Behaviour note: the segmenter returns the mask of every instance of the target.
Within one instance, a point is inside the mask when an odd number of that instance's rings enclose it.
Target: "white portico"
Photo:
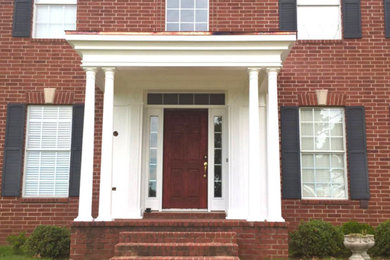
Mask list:
[[[86,90],[79,207],[78,217],[74,221],[92,221],[92,200],[95,115],[95,84],[104,92],[99,207],[99,214],[95,221],[111,221],[117,219],[139,219],[146,208],[154,210],[189,210],[226,211],[228,219],[242,219],[250,221],[282,222],[281,209],[278,108],[277,97],[277,76],[296,38],[294,33],[265,33],[214,35],[210,33],[173,34],[165,33],[123,33],[119,34],[68,32],[66,39],[82,58],[82,66],[86,72]]]

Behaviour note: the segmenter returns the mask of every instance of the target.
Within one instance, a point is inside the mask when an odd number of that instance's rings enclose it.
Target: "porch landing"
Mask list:
[[[288,258],[288,224],[277,222],[250,222],[243,220],[226,220],[223,213],[194,213],[165,212],[161,213],[145,213],[143,220],[119,220],[108,222],[73,222],[71,240],[71,259],[111,259],[115,260],[136,259],[162,259],[166,260],[173,259],[224,259],[229,260],[238,259],[257,259]]]

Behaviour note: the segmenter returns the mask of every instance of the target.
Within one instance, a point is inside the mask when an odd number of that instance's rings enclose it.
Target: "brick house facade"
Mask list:
[[[211,61],[204,66],[186,65],[150,65],[153,61],[118,69],[118,65],[87,60],[93,41],[96,47],[94,55],[112,55],[104,53],[104,48],[119,48],[118,41],[141,48],[148,46],[163,48],[154,40],[133,42],[133,36],[169,37],[174,46],[183,43],[177,39],[186,34],[166,34],[167,2],[154,0],[108,1],[77,0],[76,33],[69,31],[64,39],[36,38],[36,3],[26,0],[6,0],[0,7],[0,62],[2,70],[0,74],[0,164],[2,170],[2,195],[0,199],[0,243],[5,243],[6,236],[23,231],[32,231],[37,224],[72,226],[72,259],[82,259],[87,256],[93,259],[112,257],[119,232],[128,231],[155,231],[154,224],[160,232],[183,231],[237,232],[238,236],[238,251],[241,259],[287,256],[287,230],[294,230],[301,220],[322,219],[338,225],[351,219],[375,225],[390,218],[390,183],[389,179],[390,121],[389,103],[390,99],[390,0],[351,1],[360,5],[360,34],[346,37],[351,25],[345,20],[346,1],[336,1],[340,10],[339,39],[300,39],[300,7],[305,5],[298,0],[298,39],[286,40],[282,37],[295,37],[295,33],[285,33],[280,22],[282,2],[297,5],[296,1],[209,0],[208,7],[207,31],[231,36],[231,42],[236,42],[239,37],[253,36],[252,41],[270,48],[288,41],[288,47],[279,47],[274,49],[282,60],[277,67],[277,109],[294,108],[285,117],[297,116],[302,118],[306,112],[315,114],[316,109],[342,109],[343,133],[341,138],[344,143],[343,149],[334,154],[328,150],[326,155],[314,144],[314,150],[299,151],[299,145],[304,137],[301,122],[297,119],[292,126],[298,129],[296,135],[287,137],[290,142],[298,141],[295,162],[283,161],[284,148],[283,137],[292,132],[280,130],[279,138],[273,139],[249,133],[249,137],[261,144],[265,140],[280,141],[281,186],[275,192],[280,195],[281,219],[256,217],[264,210],[270,212],[271,193],[256,195],[253,202],[242,199],[256,189],[247,184],[237,182],[240,178],[233,173],[238,167],[234,156],[246,164],[241,171],[261,168],[261,161],[271,165],[272,160],[266,157],[258,163],[240,157],[231,151],[244,143],[262,154],[271,151],[252,147],[245,138],[236,143],[237,136],[245,136],[248,129],[236,129],[232,120],[239,120],[236,124],[245,124],[253,117],[240,107],[248,107],[248,101],[235,101],[235,95],[243,100],[250,95],[248,85],[253,83],[246,68],[255,68],[260,81],[259,88],[261,93],[262,84],[273,85],[268,74],[273,65],[232,65],[225,70],[224,66],[212,65]],[[115,69],[115,81],[114,106],[134,105],[121,102],[121,97],[138,98],[134,103],[141,106],[140,111],[128,110],[130,123],[126,131],[134,133],[131,123],[139,112],[138,124],[142,125],[138,142],[130,138],[128,142],[139,146],[139,189],[136,204],[140,219],[145,209],[160,210],[167,208],[193,208],[184,206],[164,207],[164,194],[156,195],[160,202],[148,202],[147,188],[151,181],[147,177],[150,129],[148,119],[154,116],[153,103],[148,103],[149,94],[225,94],[223,105],[208,103],[209,107],[192,105],[192,109],[209,109],[209,126],[211,130],[211,116],[219,117],[220,108],[224,119],[229,117],[230,139],[222,142],[222,147],[228,147],[225,173],[223,190],[226,201],[221,207],[211,200],[210,186],[215,189],[215,180],[208,180],[207,207],[197,207],[226,212],[228,220],[216,220],[211,224],[199,223],[192,226],[174,219],[164,226],[132,217],[119,217],[122,204],[115,205],[116,197],[102,206],[112,209],[109,221],[74,221],[80,214],[78,192],[59,196],[26,195],[26,161],[28,124],[24,122],[20,171],[8,173],[5,166],[7,115],[12,105],[24,104],[25,121],[29,107],[48,105],[44,97],[44,88],[56,88],[53,106],[85,104],[87,73],[82,68],[97,67],[96,76],[93,146],[91,166],[93,174],[91,198],[84,203],[92,205],[90,215],[94,219],[99,217],[99,209],[102,205],[101,167],[104,91],[107,87],[107,67]],[[319,176],[318,169],[302,161],[306,154],[316,162],[316,156],[329,156],[344,156],[342,187],[338,191],[338,197],[332,197],[333,188],[341,184],[326,176],[329,188],[320,189],[321,182],[305,182],[303,173],[307,166],[312,177]],[[348,118],[349,108],[361,108],[358,113],[363,116],[363,157],[356,157],[366,162],[368,171],[359,172],[357,179],[351,169],[357,162],[351,159],[352,135],[345,125],[356,126]],[[28,37],[13,37],[15,3],[31,4]],[[224,50],[218,39],[219,35],[199,34],[199,42],[213,42],[216,52]],[[4,194],[6,174],[20,174],[14,185],[19,190]],[[316,90],[328,90],[326,104],[318,104]],[[208,156],[216,156],[210,142],[217,134],[209,130]],[[183,88],[187,79],[208,85],[198,88],[190,83],[188,89]],[[122,148],[113,139],[113,175],[116,162],[115,151]],[[271,170],[265,170],[266,185],[270,191]],[[274,242],[259,236],[263,231],[275,236]],[[260,207],[253,212],[245,213],[260,202],[267,203],[268,207]],[[188,108],[165,106],[160,103],[159,111]],[[246,180],[260,180],[255,175],[239,173]],[[87,240],[102,234],[107,243]],[[121,126],[114,114],[112,131]],[[245,43],[235,46],[243,53],[247,51]],[[316,143],[315,129],[317,121],[313,120],[312,137]],[[284,168],[291,164],[298,170],[292,173]],[[113,176],[111,189],[122,175]],[[167,85],[165,75],[172,79],[172,87]],[[299,184],[298,188],[288,190],[291,183]],[[262,131],[262,122],[262,118],[255,129]],[[254,54],[261,58],[266,48]],[[260,98],[255,107],[265,107]],[[296,176],[287,184],[285,176]],[[135,85],[141,86],[139,92],[132,92]],[[250,55],[237,57],[246,62]],[[286,127],[285,122],[279,121],[276,126]],[[256,108],[257,118],[264,111]],[[330,173],[333,166],[323,166]],[[136,82],[131,86],[127,88],[127,82]],[[260,37],[274,37],[270,41]],[[209,163],[215,170],[218,165]],[[327,140],[333,142],[331,133]],[[230,196],[241,197],[235,201]],[[155,82],[166,82],[160,86]],[[127,155],[135,156],[130,150]],[[258,244],[269,245],[262,248]]]

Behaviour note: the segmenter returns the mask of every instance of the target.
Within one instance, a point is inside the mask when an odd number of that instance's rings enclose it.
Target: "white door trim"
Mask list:
[[[143,210],[149,208],[153,210],[161,211],[172,210],[179,210],[177,209],[162,209],[163,183],[163,148],[164,126],[164,109],[208,109],[208,196],[208,204],[207,211],[219,211],[223,210],[227,211],[228,183],[228,120],[226,106],[206,105],[146,105],[144,111],[144,121],[143,144],[142,152],[143,156],[142,167],[142,194],[143,202],[142,200]],[[223,116],[222,131],[222,185],[222,198],[214,198],[214,116]],[[157,187],[156,197],[152,198],[148,197],[149,179],[149,159],[150,117],[156,115],[159,119],[157,141],[157,182],[156,189]],[[190,209],[178,209],[185,211],[193,211]]]

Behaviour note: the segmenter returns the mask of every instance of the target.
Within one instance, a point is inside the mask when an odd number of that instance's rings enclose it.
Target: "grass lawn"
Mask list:
[[[26,260],[37,259],[29,256],[21,255],[15,255],[13,252],[12,248],[9,246],[0,246],[0,259],[5,260]],[[44,260],[51,260],[48,258],[40,258],[38,259]]]

